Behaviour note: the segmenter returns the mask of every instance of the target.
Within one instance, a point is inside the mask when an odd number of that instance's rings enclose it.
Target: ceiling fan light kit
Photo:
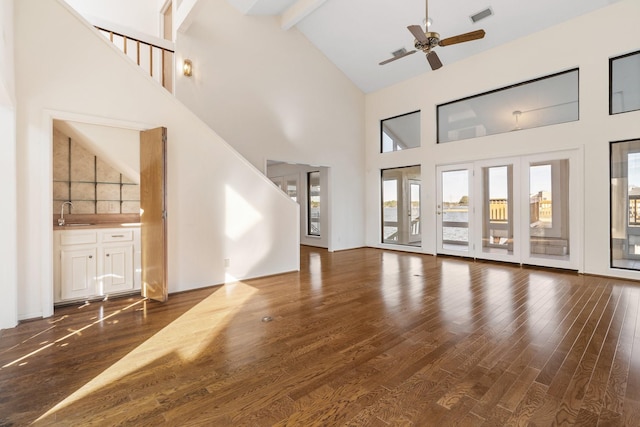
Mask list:
[[[379,63],[379,65],[383,65],[417,52],[421,51],[426,54],[426,58],[432,69],[436,70],[442,67],[442,63],[437,54],[433,49],[438,46],[443,47],[480,39],[485,36],[485,30],[478,30],[457,35],[449,38],[441,39],[439,33],[431,31],[423,31],[421,25],[410,25],[407,28],[415,38],[414,46],[415,50],[396,55],[397,51],[393,53],[393,57]],[[425,21],[427,30],[429,29],[429,24],[431,20],[428,16],[428,0],[425,1]]]

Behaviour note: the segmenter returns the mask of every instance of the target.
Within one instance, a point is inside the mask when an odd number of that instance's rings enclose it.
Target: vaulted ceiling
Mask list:
[[[245,15],[279,15],[284,32],[295,26],[361,89],[368,93],[391,85],[425,72],[443,72],[448,64],[544,29],[621,0],[433,0],[429,1],[429,14],[432,21],[430,31],[439,32],[441,39],[480,29],[487,31],[483,39],[445,47],[435,48],[445,68],[435,71],[431,70],[423,54],[419,52],[382,66],[378,63],[393,56],[392,52],[402,48],[413,50],[414,38],[405,27],[416,24],[424,27],[425,15],[425,4],[422,0],[226,0]],[[476,23],[469,17],[488,8],[492,9],[492,15]],[[541,49],[552,49],[554,46],[541,46]]]

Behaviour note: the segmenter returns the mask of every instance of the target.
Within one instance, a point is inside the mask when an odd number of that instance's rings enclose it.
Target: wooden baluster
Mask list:
[[[164,71],[165,65],[165,49],[162,49],[161,52],[161,64],[162,62],[161,71],[161,82],[162,86],[166,88],[165,83],[165,69]]]
[[[136,62],[138,66],[142,66],[141,61],[141,50],[140,43],[149,46],[149,73],[152,78],[154,77],[153,68],[153,57],[154,47],[160,50],[161,54],[160,58],[161,74],[158,81],[166,88],[167,81],[167,77],[164,69],[165,65],[165,61],[169,60],[173,64],[173,51],[133,38],[96,26],[99,31],[109,34],[109,38],[110,42],[114,43],[114,36],[122,37],[123,41],[123,45],[121,48],[124,54],[128,56],[128,41],[131,40],[136,42]],[[167,52],[171,52],[172,56],[168,58],[166,54]]]

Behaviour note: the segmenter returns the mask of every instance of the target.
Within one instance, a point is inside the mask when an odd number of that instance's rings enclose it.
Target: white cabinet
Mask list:
[[[95,287],[95,281],[97,273],[97,259],[96,248],[76,249],[61,249],[61,300],[81,298],[93,294]]]
[[[105,246],[103,249],[102,266],[103,264],[102,285],[105,294],[125,291],[134,289],[133,278],[133,243],[125,246]]]
[[[140,228],[109,228],[107,229],[77,229],[55,230],[54,235],[54,302],[60,302],[78,300],[129,292],[140,289]]]

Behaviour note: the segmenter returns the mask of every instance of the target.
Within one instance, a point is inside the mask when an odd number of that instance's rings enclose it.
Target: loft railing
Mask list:
[[[103,28],[99,26],[95,26],[101,33],[151,76],[170,92],[173,92],[174,51],[173,50],[155,43],[138,39],[121,33]]]

